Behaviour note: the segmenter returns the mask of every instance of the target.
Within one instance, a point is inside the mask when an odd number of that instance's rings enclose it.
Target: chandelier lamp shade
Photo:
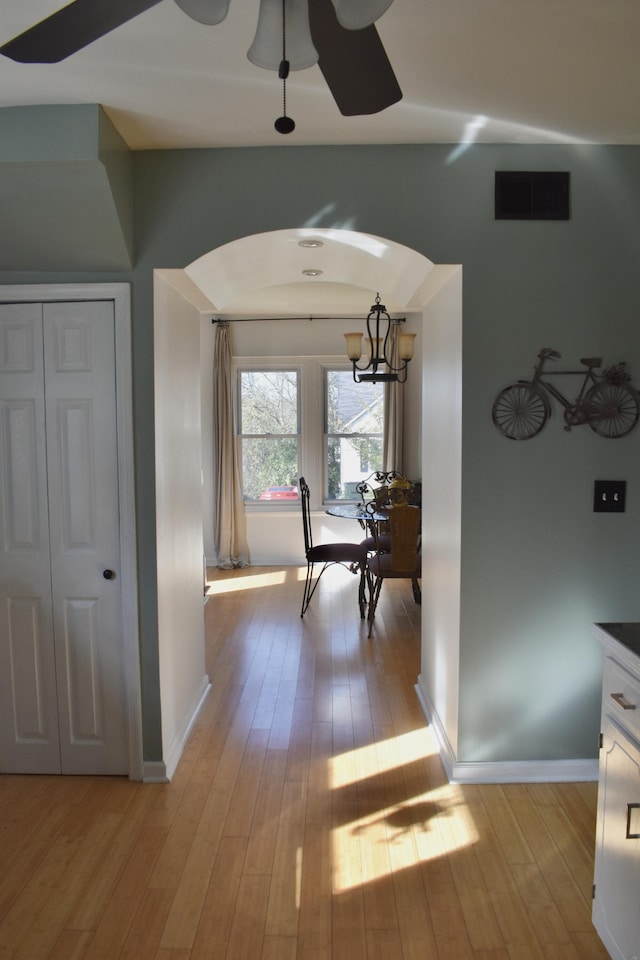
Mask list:
[[[399,333],[397,337],[397,351],[393,351],[391,333],[393,325],[403,323],[405,318],[392,319],[377,294],[376,299],[366,319],[366,335],[360,332],[345,333],[347,358],[352,362],[354,382],[396,382],[403,383],[407,380],[408,364],[413,357],[415,333]],[[363,350],[363,335],[365,341]]]

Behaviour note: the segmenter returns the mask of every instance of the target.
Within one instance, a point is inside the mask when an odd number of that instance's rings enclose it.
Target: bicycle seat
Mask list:
[[[602,360],[601,356],[596,358],[583,358],[579,361],[585,365],[589,368],[600,367],[602,364]]]

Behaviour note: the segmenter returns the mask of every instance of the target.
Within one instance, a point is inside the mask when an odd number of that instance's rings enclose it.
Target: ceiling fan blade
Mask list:
[[[176,4],[192,19],[200,23],[207,25],[215,25],[221,23],[227,16],[230,0],[175,0]]]
[[[124,23],[157,4],[161,0],[75,0],[0,47],[1,54],[18,62],[27,63],[54,63],[63,60]]]
[[[402,93],[376,28],[372,25],[359,30],[347,30],[339,23],[331,0],[309,0],[309,13],[312,39],[319,55],[319,66],[340,111],[344,116],[366,115],[379,112],[402,99]]]

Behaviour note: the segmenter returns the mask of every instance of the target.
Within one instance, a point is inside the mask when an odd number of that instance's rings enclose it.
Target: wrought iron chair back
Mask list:
[[[364,618],[366,609],[366,566],[367,550],[358,542],[339,542],[314,545],[313,541],[310,506],[310,491],[304,477],[299,478],[299,488],[302,511],[305,552],[307,567],[301,610],[301,618],[305,614],[311,599],[325,570],[335,564],[340,564],[354,574],[359,574],[359,586],[358,599],[361,618]],[[315,564],[322,564],[319,574],[314,582],[313,576]]]
[[[402,503],[407,503],[421,506],[421,483],[413,483],[396,471],[380,472],[374,473],[355,487],[360,495],[363,503],[374,501],[378,509],[383,509],[391,504]]]

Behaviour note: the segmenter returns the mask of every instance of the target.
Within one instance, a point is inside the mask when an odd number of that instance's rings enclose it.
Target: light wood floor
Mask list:
[[[171,784],[145,785],[110,779],[0,776],[0,960],[509,960],[594,960],[608,957],[590,923],[596,784],[449,786],[413,689],[419,669],[419,608],[414,605],[409,583],[385,584],[372,640],[357,615],[355,578],[341,568],[322,582],[303,621],[299,615],[302,586],[297,569],[252,568],[233,572],[212,571],[211,597],[207,605],[207,667],[213,687]]]

